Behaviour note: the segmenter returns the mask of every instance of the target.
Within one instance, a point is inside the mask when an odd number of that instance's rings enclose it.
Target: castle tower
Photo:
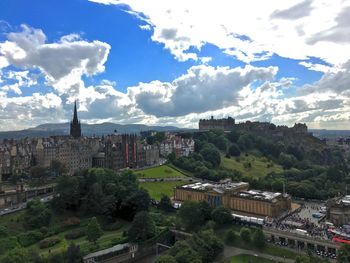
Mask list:
[[[70,124],[70,134],[73,138],[77,138],[81,137],[81,125],[78,119],[77,113],[76,102],[75,100],[74,107],[74,112],[73,119]]]

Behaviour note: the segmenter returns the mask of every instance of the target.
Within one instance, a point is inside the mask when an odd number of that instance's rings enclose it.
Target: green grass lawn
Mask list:
[[[270,260],[260,257],[243,254],[235,256],[229,258],[224,261],[226,263],[274,263],[275,261]]]
[[[182,173],[178,170],[176,170],[171,167],[167,165],[164,165],[156,167],[135,171],[136,174],[138,178],[175,178],[186,177],[186,175]]]
[[[143,188],[148,191],[151,197],[152,198],[156,200],[160,200],[162,196],[162,195],[166,195],[170,197],[173,197],[174,193],[174,187],[182,185],[187,184],[190,182],[178,181],[170,181],[168,182],[144,182],[140,183],[140,187]]]
[[[283,171],[283,167],[271,161],[264,157],[260,157],[249,154],[247,157],[243,152],[240,157],[236,157],[226,158],[223,154],[221,157],[221,167],[226,169],[235,170],[239,171],[245,176],[256,178],[264,177],[268,174],[272,172],[278,173]],[[251,165],[251,167],[248,167],[249,162]]]

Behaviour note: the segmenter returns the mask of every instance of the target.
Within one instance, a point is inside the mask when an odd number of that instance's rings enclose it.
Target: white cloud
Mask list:
[[[84,75],[91,76],[104,71],[104,63],[106,62],[110,47],[107,43],[96,41],[88,42],[80,39],[77,34],[72,34],[62,37],[58,43],[46,43],[47,38],[42,30],[31,28],[22,24],[22,32],[10,33],[7,36],[8,40],[0,44],[0,54],[6,59],[7,63],[12,65],[20,69],[30,69],[28,70],[38,69],[43,73],[48,84],[53,86],[57,90],[59,94],[63,94],[68,93],[69,95],[77,97],[80,91],[84,86],[80,78]]]
[[[139,29],[150,31],[152,29],[150,25],[148,24],[144,24],[146,25],[142,25],[138,26],[141,28]]]
[[[181,0],[177,1],[163,0],[146,1],[116,0],[89,0],[100,4],[129,5],[133,11],[128,12],[138,15],[153,28],[152,40],[162,43],[178,60],[182,61],[190,59],[197,60],[198,56],[196,50],[208,43],[212,44],[220,48],[227,54],[234,56],[247,63],[252,61],[266,59],[274,54],[287,58],[306,60],[310,57],[317,57],[333,65],[338,65],[346,62],[350,57],[349,21],[348,17],[350,2],[339,0],[330,1],[318,0],[306,0],[292,1],[286,0],[276,1],[272,0],[264,1],[249,0],[241,1],[220,0],[212,1]]]

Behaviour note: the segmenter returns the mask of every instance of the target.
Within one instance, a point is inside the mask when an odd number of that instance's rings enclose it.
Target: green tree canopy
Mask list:
[[[149,213],[145,211],[141,211],[135,215],[134,219],[128,232],[129,239],[134,242],[141,242],[151,238],[155,236],[156,232],[156,227],[154,222]]]
[[[210,144],[206,144],[199,153],[203,156],[204,160],[212,164],[213,167],[217,167],[220,165],[221,161],[220,152],[216,149],[214,145]]]
[[[265,237],[262,230],[259,228],[257,228],[253,233],[252,237],[252,241],[255,247],[256,246],[258,248],[263,248],[265,245]]]
[[[26,228],[39,228],[43,226],[47,226],[49,225],[51,220],[52,214],[51,210],[43,203],[36,199],[35,200],[28,202],[28,203],[24,212],[23,217],[23,223]]]
[[[187,241],[179,241],[175,243],[175,244],[170,250],[170,254],[174,256],[176,260],[177,263],[202,263],[200,255],[194,250],[192,248],[188,243]]]
[[[97,240],[102,236],[103,232],[98,222],[96,217],[92,217],[94,218],[91,218],[87,226],[86,233],[86,234],[88,241],[96,243]]]
[[[218,224],[220,225],[229,223],[232,221],[232,217],[231,212],[230,210],[222,206],[219,206],[214,209],[211,214],[212,220],[213,220]]]
[[[160,201],[158,206],[161,210],[166,211],[172,211],[173,209],[173,207],[170,199],[169,196],[165,195],[163,195]]]
[[[243,241],[247,243],[249,243],[251,240],[251,232],[249,228],[248,228],[245,227],[241,228],[240,232],[240,236]]]
[[[240,156],[241,152],[237,144],[233,144],[229,147],[229,151],[228,152],[230,156]]]
[[[190,229],[192,230],[197,229],[205,224],[205,221],[209,220],[211,215],[211,209],[208,203],[204,201],[200,202],[187,201],[185,202],[184,202],[179,211],[179,217],[183,225],[186,229]]]

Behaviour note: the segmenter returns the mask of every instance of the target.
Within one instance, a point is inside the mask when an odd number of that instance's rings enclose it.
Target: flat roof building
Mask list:
[[[291,209],[291,199],[289,195],[276,192],[272,192],[256,190],[248,190],[249,184],[245,182],[237,182],[225,181],[218,183],[202,183],[200,182],[192,184],[176,187],[174,197],[175,201],[206,201],[211,205],[215,207],[221,205],[232,210],[245,214],[253,215],[266,216],[274,218],[277,218]]]

